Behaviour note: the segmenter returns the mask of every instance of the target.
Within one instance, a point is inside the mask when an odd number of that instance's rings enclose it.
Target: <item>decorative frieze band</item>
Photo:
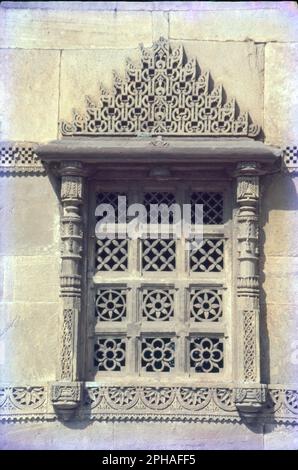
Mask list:
[[[58,419],[53,405],[63,402],[71,408],[69,404],[76,408],[78,401],[82,401],[75,413],[74,419],[82,421],[88,419],[104,421],[183,421],[187,422],[196,421],[226,421],[239,422],[241,418],[238,411],[238,404],[249,405],[256,400],[263,405],[258,416],[260,422],[298,425],[298,387],[286,388],[279,386],[263,386],[259,389],[222,387],[151,387],[115,386],[105,387],[89,382],[83,389],[81,384],[77,382],[71,384],[60,382],[53,385],[23,386],[0,386],[0,421],[8,422],[29,420],[44,421]]]
[[[298,173],[298,148],[297,144],[292,146],[288,146],[284,149],[283,156],[284,165],[290,173]]]
[[[12,175],[15,174],[29,174],[44,175],[46,174],[46,170],[40,159],[35,153],[35,149],[38,145],[37,143],[23,142],[0,142],[0,174]],[[283,160],[285,168],[290,172],[298,172],[298,146],[287,146],[283,152]],[[164,146],[169,145],[162,138],[162,136],[158,136],[156,140],[152,141],[152,145],[157,146]]]
[[[22,175],[29,174],[44,175],[46,172],[45,168],[36,154],[34,150],[37,144],[33,143],[2,142],[0,143],[0,174],[11,175],[18,174]]]

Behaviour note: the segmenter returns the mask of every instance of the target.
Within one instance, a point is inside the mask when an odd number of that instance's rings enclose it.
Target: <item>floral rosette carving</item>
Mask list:
[[[3,388],[0,388],[0,408],[3,407],[3,406],[6,401],[8,396],[7,390],[4,386]]]
[[[44,387],[12,387],[10,395],[10,399],[12,403],[15,407],[20,409],[33,408],[37,408],[41,406],[45,401],[46,396],[45,395],[45,391]]]
[[[172,403],[175,397],[175,389],[167,387],[155,388],[157,387],[145,387],[141,393],[141,399],[145,406],[153,410],[162,410],[168,408]]]
[[[181,405],[185,408],[189,410],[196,411],[202,409],[208,405],[210,401],[211,397],[211,393],[210,389],[206,388],[201,388],[181,387],[178,391],[178,400]]]
[[[84,405],[86,406],[90,406],[91,410],[95,408],[99,405],[102,400],[103,396],[103,392],[101,388],[99,387],[90,387],[92,388],[87,388],[85,391],[85,396]]]
[[[269,389],[267,393],[267,397],[266,408],[271,412],[275,412],[281,408],[283,402],[284,394],[283,390],[279,389]]]
[[[295,414],[298,414],[298,390],[287,390],[285,393],[285,404],[289,411],[290,411]]]
[[[139,398],[139,394],[137,388],[133,387],[108,387],[105,392],[105,398],[107,403],[113,408],[119,410],[126,410],[135,406]]]
[[[235,400],[235,390],[227,388],[218,388],[213,390],[213,399],[217,406],[225,411],[236,411]]]

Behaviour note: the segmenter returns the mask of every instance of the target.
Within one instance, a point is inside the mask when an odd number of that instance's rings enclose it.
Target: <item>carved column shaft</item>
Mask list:
[[[84,182],[82,164],[78,162],[61,163],[60,171],[61,177],[61,201],[62,205],[61,226],[61,273],[60,278],[61,296],[63,300],[63,310],[62,321],[59,382],[52,385],[52,401],[58,412],[66,419],[68,414],[73,411],[79,403],[81,395],[81,385],[79,381],[78,360],[78,329],[81,306],[81,293],[83,234],[83,218],[81,212],[84,193]]]
[[[263,388],[260,384],[259,319],[260,312],[259,301],[259,265],[258,261],[259,253],[259,177],[260,171],[256,163],[244,163],[237,166],[237,201],[239,208],[237,221],[238,229],[238,265],[237,288],[237,307],[240,325],[240,349],[239,374],[240,387],[236,399],[240,408],[247,410],[251,413],[262,406],[265,399]]]

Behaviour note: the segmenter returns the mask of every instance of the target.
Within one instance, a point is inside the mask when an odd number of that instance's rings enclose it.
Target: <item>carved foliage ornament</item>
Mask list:
[[[123,80],[114,71],[114,83],[113,90],[109,92],[100,87],[99,98],[95,101],[87,95],[86,100],[86,112],[82,115],[74,109],[72,123],[61,121],[61,132],[63,136],[100,135],[136,135],[142,133],[153,135],[231,136],[237,136],[256,137],[260,130],[259,126],[251,123],[247,112],[236,115],[235,98],[224,103],[222,86],[210,87],[209,72],[198,74],[196,62],[193,58],[186,62],[182,46],[171,50],[168,42],[161,37],[150,49],[145,49],[141,44],[141,65],[135,65],[128,59],[126,66],[126,76]]]

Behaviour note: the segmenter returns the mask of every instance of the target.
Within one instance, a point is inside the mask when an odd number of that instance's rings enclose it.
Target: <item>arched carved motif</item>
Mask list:
[[[114,72],[114,85],[111,93],[101,87],[97,102],[87,95],[85,115],[73,110],[73,120],[69,123],[65,121],[61,121],[61,130],[62,136],[132,135],[146,134],[153,135],[170,135],[256,137],[260,130],[258,125],[251,123],[247,112],[237,114],[235,99],[224,102],[222,85],[210,88],[209,72],[198,74],[197,67],[195,59],[185,60],[182,45],[172,51],[168,42],[161,37],[150,49],[145,49],[141,44],[141,65],[134,65],[128,58],[126,66],[126,77],[123,79]]]

